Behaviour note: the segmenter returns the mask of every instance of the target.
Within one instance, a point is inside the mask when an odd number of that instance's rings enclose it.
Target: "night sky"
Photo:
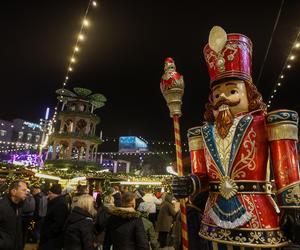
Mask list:
[[[108,99],[106,106],[96,112],[102,118],[99,126],[105,137],[117,137],[121,135],[135,135],[154,140],[173,140],[173,126],[165,101],[161,95],[159,85],[163,70],[164,59],[169,56],[175,59],[177,71],[183,75],[186,87],[183,102],[183,116],[181,120],[182,135],[184,140],[187,129],[201,124],[205,105],[209,91],[209,79],[202,51],[207,42],[210,29],[215,25],[221,25],[227,33],[241,33],[250,37],[253,43],[253,78],[255,84],[259,73],[278,12],[282,1],[182,1],[166,0],[162,1],[104,0],[99,2],[98,8],[92,8],[88,17],[91,24],[86,33],[86,39],[82,44],[78,59],[66,88],[81,87],[89,88],[95,93],[103,93]],[[20,118],[37,122],[44,114],[46,107],[54,108],[56,101],[55,90],[61,87],[65,76],[68,64],[88,1],[80,0],[45,0],[41,1],[6,1],[1,4],[1,80],[0,119],[9,119]],[[300,29],[300,2],[296,0],[285,0],[282,11],[258,87],[266,100],[270,93]],[[300,111],[299,93],[300,89],[300,48],[291,67],[286,75],[271,108],[288,108]]]

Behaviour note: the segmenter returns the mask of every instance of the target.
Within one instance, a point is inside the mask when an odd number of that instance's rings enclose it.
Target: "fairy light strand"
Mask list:
[[[283,86],[284,80],[287,76],[286,77],[286,72],[290,70],[292,67],[293,62],[298,59],[297,58],[296,53],[299,52],[300,48],[300,41],[299,37],[300,35],[300,31],[299,31],[295,40],[288,54],[288,56],[274,85],[268,99],[267,104],[268,109],[271,108],[271,105],[273,101],[275,98],[276,94],[278,94],[279,87]]]
[[[78,55],[81,49],[80,44],[82,42],[86,39],[86,31],[85,33],[86,28],[90,25],[88,18],[87,18],[91,7],[97,7],[97,2],[92,0],[89,0],[79,31],[77,37],[75,44],[73,47],[72,54],[68,61],[66,73],[61,88],[63,92],[67,84],[70,80],[71,74],[74,70],[74,64],[78,62]],[[46,135],[46,138],[50,138],[49,137],[54,130],[54,126],[57,120],[56,120],[59,104],[62,100],[63,96],[60,96],[60,101],[59,99],[54,109],[54,113],[52,118],[51,121],[51,127],[48,131]],[[43,145],[44,147],[47,143],[47,142],[46,139]]]

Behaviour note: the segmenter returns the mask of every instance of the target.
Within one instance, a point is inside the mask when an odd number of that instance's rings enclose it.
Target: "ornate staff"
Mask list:
[[[183,177],[182,151],[181,146],[180,129],[179,122],[179,118],[182,114],[181,110],[182,98],[184,91],[184,84],[183,77],[176,71],[176,67],[173,58],[166,58],[165,63],[164,70],[165,72],[162,77],[160,85],[161,91],[166,101],[170,111],[170,117],[173,118],[175,138],[176,152],[177,165],[178,175]],[[183,250],[188,250],[188,239],[187,226],[186,207],[184,199],[180,199],[181,220],[182,230],[182,234]]]

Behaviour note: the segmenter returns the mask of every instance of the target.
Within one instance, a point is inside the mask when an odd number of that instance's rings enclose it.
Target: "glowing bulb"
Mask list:
[[[281,75],[280,78],[283,79],[284,77],[284,75]]]
[[[64,86],[67,84],[64,82],[63,85]]]
[[[298,48],[300,47],[300,43],[296,43],[295,47]]]
[[[295,56],[293,54],[291,57],[290,55],[290,60],[294,60],[295,58]]]
[[[76,46],[74,49],[76,53],[77,52],[79,51],[79,47]]]
[[[83,24],[85,27],[89,26],[89,21],[86,19],[83,20]]]
[[[73,71],[72,67],[69,67],[68,71],[69,69],[69,71]]]
[[[291,65],[287,65],[287,68],[291,68]]]
[[[276,91],[278,90],[274,89],[274,93],[278,92]]]
[[[97,2],[95,1],[92,2],[92,3],[95,8],[97,6]]]
[[[76,62],[75,58],[73,56],[71,59],[71,62],[74,62],[72,63]]]
[[[84,36],[81,34],[79,34],[78,39],[82,41],[84,40]]]
[[[66,80],[70,78],[67,76],[66,76],[65,80],[66,78]]]
[[[281,83],[279,82],[276,84],[279,86],[281,86]]]
[[[268,103],[267,107],[269,108],[270,106]]]
[[[275,97],[273,96],[272,94],[271,98]]]

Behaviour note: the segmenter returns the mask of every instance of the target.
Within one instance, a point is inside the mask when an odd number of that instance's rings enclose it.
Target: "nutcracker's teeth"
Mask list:
[[[222,111],[229,109],[229,106],[225,104],[222,104],[219,108],[219,109],[217,110]]]

